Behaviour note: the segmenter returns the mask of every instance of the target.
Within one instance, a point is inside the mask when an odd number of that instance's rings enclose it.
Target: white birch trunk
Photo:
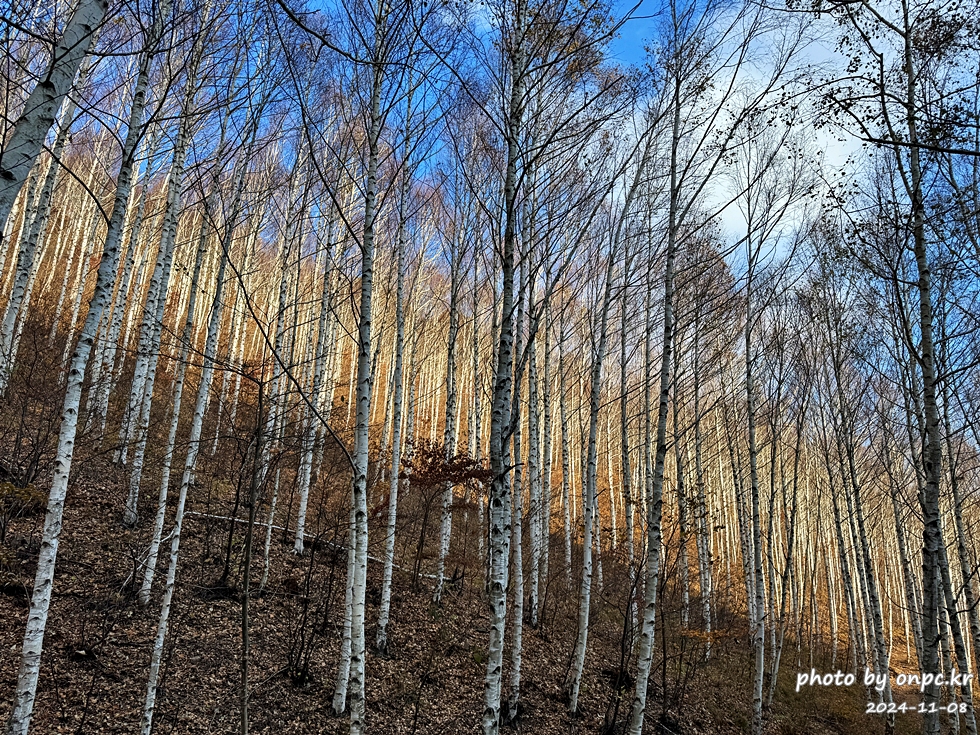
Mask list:
[[[701,424],[701,376],[700,369],[701,339],[700,304],[697,304],[695,315],[695,330],[693,350],[694,396],[695,473],[697,504],[697,517],[696,521],[700,590],[702,613],[702,624],[705,632],[710,634],[712,630],[711,601],[713,592],[711,537],[711,524],[706,493],[706,485],[703,458],[703,440]],[[711,638],[708,637],[705,648],[705,659],[711,658]]]
[[[341,715],[346,711],[351,662],[352,640],[352,627],[353,623],[352,610],[356,527],[353,509],[350,514],[348,551],[347,560],[347,581],[345,585],[344,614],[344,621],[341,642],[341,647],[337,678],[332,703],[333,710],[336,715]]]
[[[196,467],[196,462],[200,447],[203,421],[207,408],[217,346],[217,337],[220,330],[223,284],[233,222],[226,223],[224,245],[216,280],[215,294],[212,303],[205,349],[204,364],[195,404],[194,413],[188,439],[188,452],[185,462],[171,540],[170,557],[162,604],[151,661],[140,731],[142,735],[150,735],[158,686],[160,669],[175,585],[180,541],[187,495]]]
[[[530,612],[529,617],[532,627],[537,628],[539,624],[539,592],[541,566],[542,520],[541,456],[539,391],[535,340],[533,337],[528,345],[528,452],[529,498],[530,502],[529,515],[529,536],[531,544],[531,567],[529,573],[530,587],[529,598]],[[533,295],[531,301],[533,306]]]
[[[562,496],[565,561],[564,565],[566,586],[571,589],[572,550],[571,529],[571,520],[572,516],[570,494],[571,472],[570,439],[570,431],[568,421],[565,352],[564,348],[565,340],[565,329],[563,324],[560,328],[559,345],[559,404],[561,439],[561,453],[562,475],[561,490]]]
[[[367,515],[367,478],[369,454],[369,422],[371,403],[372,373],[371,369],[372,309],[379,141],[382,125],[380,108],[384,69],[381,65],[374,65],[369,115],[367,180],[365,190],[363,236],[360,244],[361,258],[361,274],[356,368],[357,374],[354,474],[351,513],[352,517],[351,622],[350,735],[362,735],[365,727],[365,606],[368,534]],[[375,19],[375,32],[383,37],[385,19],[377,15]]]
[[[650,423],[650,388],[652,381],[651,337],[652,329],[650,314],[646,315],[647,322],[645,392],[646,397],[647,433],[645,445],[647,512],[647,553],[643,608],[637,654],[637,672],[629,728],[630,735],[642,735],[650,672],[652,664],[658,594],[660,581],[661,547],[662,497],[666,449],[667,416],[673,382],[671,378],[671,351],[674,344],[674,271],[677,248],[679,199],[678,152],[680,141],[680,81],[675,77],[673,93],[667,245],[665,256],[663,311],[663,333],[656,435],[655,459],[651,462],[651,445],[653,438]]]
[[[120,338],[127,305],[129,301],[136,253],[140,243],[148,198],[148,187],[144,184],[139,194],[139,200],[130,228],[128,245],[123,270],[111,309],[111,318],[105,344],[100,370],[103,379],[97,384],[97,394],[93,409],[100,422],[100,432],[104,433],[110,397],[120,376],[123,360],[117,360],[120,350]],[[146,178],[150,176],[150,168],[156,156],[156,149],[161,137],[158,126],[154,126],[147,148]]]
[[[446,365],[446,392],[444,434],[443,439],[445,456],[448,462],[456,453],[457,419],[456,342],[459,336],[458,296],[461,285],[460,281],[461,261],[460,243],[456,240],[452,243],[450,257],[450,272],[449,326],[447,340]],[[451,482],[446,482],[443,488],[441,502],[440,542],[433,602],[441,603],[444,582],[446,558],[449,552],[452,532],[452,518],[453,486]]]
[[[45,74],[29,95],[9,137],[5,142],[0,157],[0,237],[6,230],[7,220],[19,193],[42,148],[46,137],[85,57],[107,10],[108,0],[81,0],[68,20],[61,38],[54,47],[51,62]]]
[[[747,304],[746,324],[744,333],[746,400],[749,453],[751,505],[751,533],[754,568],[754,599],[755,617],[753,629],[749,632],[753,636],[754,661],[752,735],[761,735],[763,724],[763,687],[765,667],[765,585],[763,571],[760,495],[757,464],[755,389],[753,372],[754,362],[751,339],[755,317],[753,309],[752,281],[754,273],[755,256],[749,239],[749,268],[746,300]]]
[[[376,639],[376,647],[379,652],[386,653],[388,649],[388,629],[391,599],[398,498],[400,480],[402,443],[402,425],[403,367],[405,332],[405,294],[406,256],[408,234],[406,224],[409,183],[411,142],[412,86],[410,77],[406,104],[405,141],[402,184],[400,192],[396,241],[396,294],[394,364],[392,376],[392,457],[383,565],[381,598]],[[414,381],[414,374],[410,372],[409,380]],[[410,433],[407,441],[413,441]]]
[[[331,332],[331,325],[327,322],[332,309],[331,289],[333,234],[333,222],[328,229],[326,254],[325,258],[314,362],[314,373],[311,397],[318,414],[324,373],[328,361],[326,353]],[[309,414],[303,433],[299,474],[299,506],[297,520],[297,527],[293,551],[297,554],[303,554],[307,506],[311,482],[315,439],[318,431],[318,417]]]
[[[62,113],[61,123],[52,149],[49,163],[34,207],[32,220],[29,224],[26,238],[21,243],[14,273],[13,286],[0,329],[0,394],[5,393],[11,373],[15,365],[20,331],[26,318],[33,278],[37,271],[37,245],[46,227],[50,213],[55,186],[61,166],[60,162],[67,142],[77,106],[74,99],[69,97]],[[88,65],[85,60],[79,75],[79,85],[86,78]]]
[[[597,349],[592,357],[589,410],[589,427],[585,479],[583,497],[583,513],[584,521],[582,577],[579,595],[578,629],[569,678],[569,712],[575,714],[578,710],[578,699],[584,667],[588,639],[593,567],[592,550],[593,528],[598,514],[597,501],[598,421],[601,402],[602,376],[602,363],[605,357],[608,334],[608,318],[613,289],[613,272],[619,250],[615,243],[608,254],[603,293],[603,299],[599,317]]]
[[[181,118],[170,171],[167,180],[166,204],[161,238],[151,288],[151,297],[146,306],[140,337],[140,347],[129,405],[128,420],[123,423],[125,435],[123,440],[121,461],[125,462],[129,443],[134,440],[136,444],[130,477],[130,487],[123,514],[123,525],[132,526],[138,521],[138,503],[148,432],[153,391],[159,358],[164,316],[173,261],[179,204],[183,183],[184,164],[191,137],[193,112],[198,85],[197,72],[204,53],[203,35],[199,37],[191,53]],[[210,14],[209,6],[205,11],[205,18]]]
[[[63,371],[69,369],[69,358],[71,354],[73,341],[71,336],[75,331],[75,327],[81,307],[86,285],[86,267],[91,256],[96,250],[96,237],[100,218],[95,212],[95,207],[93,203],[88,233],[83,240],[81,257],[79,261],[75,278],[75,290],[67,332],[67,336],[61,362]]]
[[[41,544],[21,658],[12,713],[8,725],[8,735],[27,735],[35,701],[44,635],[50,604],[60,535],[78,424],[78,416],[85,373],[96,335],[97,328],[108,300],[118,264],[121,232],[131,182],[134,153],[141,131],[146,79],[142,77],[137,82],[122,159],[115,198],[96,278],[96,286],[81,333],[72,357],[68,374],[52,482],[42,534]]]
[[[624,520],[626,527],[628,560],[630,579],[633,580],[633,568],[635,553],[635,528],[631,466],[629,452],[628,390],[627,379],[627,316],[628,312],[627,299],[627,289],[623,289],[621,309],[620,392],[620,424],[621,478],[624,508]]]
[[[542,390],[543,432],[543,456],[540,521],[540,536],[541,552],[538,587],[543,589],[540,611],[535,613],[540,617],[546,604],[549,585],[549,568],[552,512],[551,503],[551,483],[553,464],[553,421],[551,399],[551,341],[551,322],[550,304],[545,306],[544,354],[543,363]],[[539,624],[538,620],[533,624]]]
[[[514,468],[512,475],[511,502],[511,547],[513,558],[513,601],[511,636],[511,665],[509,690],[504,718],[508,722],[515,722],[519,715],[523,644],[524,590],[523,545],[523,491],[525,474],[523,461],[521,407],[522,376],[520,370],[515,370],[510,420],[513,448],[511,463]],[[521,356],[523,348],[523,327],[526,300],[531,299],[528,290],[528,265],[521,265],[521,283],[518,295],[515,320],[514,355]],[[527,241],[526,235],[522,240]]]
[[[145,606],[149,603],[167,508],[167,496],[170,484],[170,469],[176,444],[177,430],[180,419],[180,408],[192,339],[201,271],[207,249],[208,229],[218,192],[217,187],[219,182],[214,180],[214,188],[204,205],[205,212],[198,235],[198,244],[190,286],[190,296],[180,340],[181,347],[173,393],[170,426],[163,458],[163,468],[156,514],[143,579],[138,598],[140,604]],[[245,153],[239,160],[233,178],[234,182],[231,207],[222,235],[218,269],[218,279],[215,283],[216,299],[220,296],[222,288],[221,280],[230,251],[234,227],[240,210],[249,155]],[[217,351],[218,334],[210,337],[210,321],[205,339],[206,350],[209,338],[213,340]],[[212,321],[217,320],[216,330],[221,331],[220,309],[217,317],[212,312]],[[204,357],[213,361],[215,352]],[[251,139],[246,149],[251,150]]]
[[[485,706],[482,718],[483,735],[498,735],[500,720],[504,638],[507,608],[508,567],[511,535],[510,516],[510,458],[508,436],[511,425],[511,396],[513,379],[515,254],[517,215],[518,138],[524,110],[523,75],[525,71],[523,48],[519,45],[512,53],[510,61],[511,87],[505,131],[507,154],[503,191],[504,209],[504,230],[502,248],[502,280],[501,313],[491,410],[489,456],[492,479],[490,493],[490,573],[489,588],[490,624],[488,653],[485,677]],[[517,3],[514,27],[522,33],[525,24],[526,2],[521,0]]]
[[[202,218],[193,272],[191,280],[191,295],[180,339],[180,351],[176,376],[172,396],[169,401],[171,414],[167,443],[164,450],[161,482],[159,491],[153,531],[145,565],[143,581],[138,596],[139,605],[146,606],[149,601],[165,519],[172,462],[175,448],[183,391],[188,364],[192,328],[195,315],[199,281],[208,239],[208,216]],[[212,192],[205,207],[205,213],[213,212],[216,192]]]
[[[83,233],[89,231],[89,207],[83,206],[69,241],[68,252],[68,258],[63,271],[61,284],[50,331],[48,337],[48,343],[50,347],[56,338],[68,292],[68,287],[73,278],[77,279],[81,276],[75,273],[81,269],[76,266],[76,261],[81,264],[88,249],[88,242]]]

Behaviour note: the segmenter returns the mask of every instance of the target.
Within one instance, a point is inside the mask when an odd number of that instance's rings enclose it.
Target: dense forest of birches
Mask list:
[[[980,663],[977,526],[980,521],[980,310],[980,8],[975,0],[664,0],[630,8],[596,0],[309,0],[3,0],[0,140],[0,713],[8,732],[485,732],[871,732],[977,733],[971,682],[949,678]],[[800,671],[858,673],[852,689],[793,691]],[[898,673],[929,675],[925,687],[897,687]],[[885,677],[883,687],[862,686],[865,670]]]

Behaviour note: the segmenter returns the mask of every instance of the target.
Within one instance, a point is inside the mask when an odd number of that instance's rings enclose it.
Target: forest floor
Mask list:
[[[118,522],[125,478],[100,454],[77,462],[65,516],[32,733],[138,733],[169,545],[163,546],[151,605],[140,608],[132,592],[132,576],[145,545],[152,498],[143,498],[141,530],[124,530]],[[343,549],[344,514],[335,511],[332,527],[320,507],[321,541],[304,558],[291,554],[291,534],[273,533],[270,580],[265,592],[251,599],[250,732],[282,735],[347,732],[347,718],[334,716],[331,708],[341,632],[346,553]],[[368,651],[366,692],[369,733],[416,734],[478,733],[482,709],[488,623],[476,548],[454,548],[457,580],[439,607],[431,603],[431,581],[423,577],[415,587],[410,571],[395,574],[388,656]],[[233,733],[239,722],[241,597],[237,589],[244,525],[213,518],[234,513],[232,486],[211,482],[192,491],[180,556],[181,560],[154,726],[156,734]],[[515,730],[536,734],[621,732],[632,692],[632,680],[618,676],[624,618],[615,603],[616,568],[609,559],[604,589],[597,586],[580,712],[574,719],[567,712],[563,684],[574,644],[576,595],[561,574],[549,587],[542,627],[525,626],[520,710]],[[700,639],[657,632],[658,651],[652,683],[647,732],[724,734],[746,732],[751,718],[751,657],[742,623],[733,615],[726,632],[715,639],[713,659],[704,664]],[[809,658],[788,641],[774,703],[767,717],[767,732],[787,735],[884,732],[882,718],[866,714],[863,688],[813,687],[794,693],[796,670],[810,670]],[[0,552],[0,722],[6,722],[16,675],[43,513],[38,509],[10,522]],[[373,645],[380,592],[380,564],[370,563],[367,642]],[[412,559],[420,530],[406,522],[398,558]],[[264,526],[257,531],[253,586],[261,575]],[[898,715],[898,733],[917,731],[917,715]],[[662,638],[669,640],[666,659],[660,647]],[[290,504],[282,498],[280,519]],[[559,542],[551,553],[564,554]]]

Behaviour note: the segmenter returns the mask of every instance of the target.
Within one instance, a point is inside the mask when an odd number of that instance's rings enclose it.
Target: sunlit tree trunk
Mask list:
[[[382,586],[376,645],[379,652],[386,653],[388,648],[388,628],[390,613],[399,487],[400,483],[402,444],[402,405],[404,390],[405,299],[406,260],[408,241],[407,210],[410,180],[409,175],[410,167],[411,135],[412,85],[409,81],[405,127],[405,141],[403,167],[403,178],[399,194],[398,221],[396,236],[396,292],[394,366],[392,377],[392,457],[382,577]],[[414,375],[410,374],[408,379],[414,383]],[[413,438],[409,433],[407,438],[410,442]]]
[[[445,414],[443,442],[445,456],[448,462],[456,453],[457,411],[456,345],[459,336],[459,313],[458,306],[462,277],[462,243],[458,237],[451,243],[450,268],[449,322],[447,339],[445,385],[446,389]],[[449,552],[452,533],[452,524],[453,484],[447,481],[442,489],[439,543],[439,550],[433,601],[437,603],[441,602],[444,582],[446,558]]]
[[[77,107],[75,99],[69,97],[61,113],[61,121],[51,152],[50,160],[34,206],[30,223],[24,222],[27,227],[27,236],[21,239],[11,292],[0,328],[0,395],[6,391],[10,374],[15,366],[17,353],[15,330],[23,325],[30,298],[29,282],[37,269],[37,245],[47,226],[52,204],[55,185]],[[89,57],[86,57],[79,74],[79,87],[87,77]],[[0,275],[4,270],[0,266]]]
[[[674,313],[675,269],[678,235],[679,198],[678,157],[680,142],[681,108],[680,99],[681,83],[678,77],[673,84],[669,175],[670,175],[666,249],[664,267],[663,330],[654,460],[650,461],[651,445],[654,440],[653,432],[649,422],[652,406],[647,406],[648,423],[646,440],[647,504],[647,536],[643,607],[637,653],[637,673],[629,726],[630,735],[642,735],[650,673],[652,665],[658,594],[661,570],[661,534],[663,483],[667,445],[667,421],[672,385],[671,369],[675,322]],[[644,315],[648,323],[646,379],[648,387],[653,385],[652,364],[649,354],[649,342],[652,329],[652,313]]]
[[[138,521],[137,510],[148,432],[153,391],[159,359],[165,309],[172,268],[181,193],[183,185],[184,165],[192,134],[193,113],[199,84],[197,73],[205,52],[204,34],[202,32],[195,43],[189,60],[185,91],[171,168],[167,178],[164,219],[155,268],[140,334],[140,346],[129,404],[128,420],[124,424],[121,462],[125,462],[129,441],[136,443],[130,476],[130,486],[123,514],[123,524],[131,526]],[[208,8],[204,14],[206,18],[211,13]]]
[[[369,422],[371,403],[372,373],[371,369],[372,311],[375,235],[378,180],[379,140],[382,131],[381,98],[385,66],[377,59],[372,65],[371,93],[369,106],[368,153],[367,178],[365,190],[363,230],[360,246],[361,261],[359,315],[357,328],[356,399],[354,473],[352,497],[351,580],[351,656],[349,698],[351,735],[361,735],[365,727],[365,633],[364,629],[368,539],[367,510],[367,478],[369,455]],[[375,34],[385,36],[382,4],[378,3],[374,20]],[[382,53],[376,47],[375,54]]]
[[[151,171],[151,167],[156,157],[157,147],[162,137],[159,125],[154,125],[149,135],[150,140],[147,145],[146,170],[143,177],[144,183],[138,194],[138,203],[129,228],[128,245],[124,264],[112,305],[108,329],[102,341],[104,346],[99,373],[102,377],[97,383],[96,394],[92,411],[98,419],[100,432],[104,433],[110,397],[120,377],[123,360],[117,360],[119,353],[126,354],[119,348],[126,307],[130,300],[133,273],[146,215],[146,208],[149,200],[148,181]]]
[[[9,138],[5,141],[0,158],[0,238],[6,231],[7,220],[16,199],[44,144],[45,139],[92,43],[108,7],[108,0],[81,0],[74,9],[59,40],[55,45],[49,66],[26,100],[21,114],[14,124]]]
[[[188,491],[194,474],[200,447],[204,416],[207,409],[221,320],[223,283],[234,224],[232,219],[225,226],[220,263],[216,279],[215,293],[212,302],[205,347],[204,364],[196,398],[188,440],[188,452],[186,456],[171,539],[170,555],[167,575],[151,660],[140,735],[151,735],[152,725],[161,665],[176,582],[178,556]]]
[[[712,631],[711,607],[713,590],[711,539],[711,522],[706,494],[706,482],[703,457],[704,452],[702,428],[702,407],[701,400],[702,384],[700,359],[701,349],[701,313],[700,303],[695,306],[693,356],[694,388],[694,426],[696,499],[697,503],[697,517],[696,522],[702,620],[704,631],[710,635]],[[710,658],[712,648],[710,636],[705,644],[705,659]]]
[[[559,410],[560,418],[562,479],[561,483],[565,560],[564,566],[566,586],[571,589],[572,550],[571,527],[571,506],[570,491],[571,475],[570,432],[567,407],[567,394],[565,352],[565,325],[559,325]]]
[[[515,369],[510,417],[511,422],[512,448],[511,462],[513,466],[511,494],[511,534],[513,599],[511,633],[511,666],[509,688],[505,718],[509,723],[515,721],[519,714],[523,648],[524,594],[523,529],[524,512],[523,507],[524,488],[526,475],[524,457],[521,410],[522,373],[515,359]],[[525,349],[523,329],[528,302],[532,300],[529,293],[527,251],[521,253],[521,279],[518,291],[515,320],[514,354],[519,357]],[[526,221],[522,242],[527,243],[527,225]]]
[[[542,497],[539,383],[537,367],[536,341],[533,337],[528,344],[528,452],[529,496],[530,506],[528,515],[531,546],[531,567],[529,573],[530,590],[529,595],[529,619],[532,627],[537,628],[539,624],[539,600],[542,547]]]
[[[538,588],[543,589],[539,615],[543,616],[550,582],[550,572],[549,568],[550,556],[552,510],[552,483],[554,438],[551,393],[551,307],[550,302],[545,307],[543,345],[543,372],[541,386],[543,421],[542,449],[543,454],[540,521],[541,551]]]
[[[511,537],[510,502],[510,463],[509,438],[512,424],[511,407],[515,329],[514,312],[519,143],[519,135],[523,123],[525,102],[523,85],[525,70],[524,40],[527,6],[525,0],[517,0],[512,29],[514,46],[509,53],[510,88],[504,131],[506,154],[503,189],[503,221],[504,227],[501,257],[502,286],[499,331],[496,342],[496,360],[492,397],[489,448],[489,460],[492,479],[489,498],[490,514],[490,572],[489,589],[490,625],[482,727],[484,735],[497,735],[500,725],[504,638],[507,610],[508,569]]]
[[[326,253],[324,259],[317,331],[317,337],[314,355],[313,378],[311,397],[315,407],[319,408],[319,397],[322,391],[327,360],[328,342],[333,326],[327,322],[332,310],[332,295],[333,221],[328,228]],[[306,418],[304,422],[299,473],[299,506],[293,552],[301,555],[304,551],[304,543],[307,508],[311,482],[315,439],[318,429],[319,417],[314,415],[304,407],[302,411]],[[271,519],[268,527],[271,532]]]
[[[177,373],[170,402],[170,425],[162,462],[162,474],[154,526],[144,572],[143,581],[138,597],[139,603],[144,606],[148,604],[165,520],[172,461],[175,448],[184,385],[187,369],[201,270],[208,243],[208,218],[202,218],[191,282],[191,293],[184,324],[180,337],[180,350],[178,360]],[[205,212],[213,212],[217,192],[213,192],[205,206]]]
[[[690,624],[690,589],[688,547],[689,533],[688,506],[683,457],[683,443],[680,428],[679,406],[682,400],[678,388],[675,388],[675,406],[672,412],[672,441],[674,453],[675,473],[675,483],[678,507],[679,549],[678,560],[681,583],[681,627],[688,628]],[[680,385],[682,378],[680,372],[680,330],[676,330],[674,334],[675,344],[672,349],[674,364],[673,368],[675,385]]]
[[[109,298],[119,261],[120,241],[137,145],[143,126],[142,116],[148,74],[143,73],[137,79],[113,207],[96,278],[96,283],[82,330],[72,356],[68,373],[52,481],[41,539],[41,543],[21,657],[12,712],[8,725],[8,735],[26,735],[29,729],[36,693],[44,636],[51,599],[55,568],[78,423],[83,381],[99,323]],[[165,14],[161,12],[153,33],[156,38]],[[150,57],[149,44],[145,56]],[[98,5],[104,13],[105,5]]]
[[[801,405],[797,419],[792,476],[792,499],[788,509],[788,516],[786,520],[786,546],[783,569],[781,576],[781,595],[778,619],[775,623],[778,629],[778,636],[772,656],[769,687],[766,700],[766,707],[771,706],[774,697],[786,629],[786,611],[788,586],[790,586],[793,567],[796,527],[796,519],[798,507],[798,491],[800,476],[801,444],[802,446],[805,413]],[[785,485],[783,485],[783,503],[785,509]]]

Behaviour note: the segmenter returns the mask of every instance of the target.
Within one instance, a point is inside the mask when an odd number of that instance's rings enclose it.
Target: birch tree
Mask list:
[[[108,0],[80,0],[69,18],[59,39],[52,50],[49,66],[26,100],[0,155],[0,220],[0,237],[4,237],[8,218],[20,191],[40,153],[46,137],[60,109],[74,82],[77,72],[92,44],[108,8]]]
[[[116,186],[115,198],[99,263],[95,288],[80,335],[71,359],[62,411],[53,481],[49,493],[42,540],[15,693],[15,703],[8,725],[8,735],[26,735],[29,729],[35,698],[45,631],[51,599],[59,541],[77,430],[83,381],[99,323],[108,300],[119,259],[120,240],[132,176],[133,160],[143,128],[144,105],[150,60],[162,34],[163,23],[169,10],[169,2],[158,8],[157,18],[145,41],[144,55],[145,63],[136,82]]]
[[[955,14],[945,22],[934,26],[935,9],[930,3],[862,3],[832,10],[833,17],[840,23],[842,42],[850,45],[848,55],[856,72],[836,85],[823,99],[839,124],[862,140],[885,147],[897,171],[914,266],[919,311],[915,317],[919,338],[905,344],[918,369],[917,400],[921,400],[923,420],[920,457],[923,483],[920,502],[923,521],[922,542],[922,589],[921,621],[923,648],[920,664],[923,674],[940,674],[940,610],[944,600],[939,579],[942,539],[940,508],[940,489],[943,474],[942,435],[937,378],[933,275],[927,231],[926,190],[930,161],[924,152],[932,146],[921,137],[931,122],[923,84],[929,66],[948,52],[948,62],[967,49],[957,41],[972,32],[966,17]],[[939,733],[939,687],[934,683],[924,689],[924,733]],[[946,39],[936,46],[928,42],[939,35]]]

